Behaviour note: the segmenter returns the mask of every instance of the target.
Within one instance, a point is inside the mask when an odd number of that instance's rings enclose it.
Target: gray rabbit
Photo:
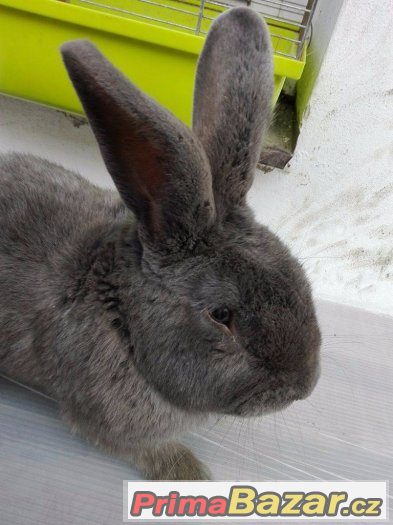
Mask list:
[[[0,372],[49,394],[58,401],[62,415],[78,433],[104,449],[134,463],[146,477],[154,479],[208,479],[209,471],[175,437],[204,420],[210,414],[257,416],[281,409],[310,394],[318,378],[320,335],[309,285],[300,265],[276,236],[255,221],[246,200],[260,153],[263,134],[269,122],[273,85],[271,44],[266,24],[251,9],[240,7],[223,13],[211,26],[197,69],[192,131],[130,83],[87,41],[71,41],[62,47],[63,60],[85,110],[118,193],[102,190],[60,166],[30,155],[6,154],[0,160]]]

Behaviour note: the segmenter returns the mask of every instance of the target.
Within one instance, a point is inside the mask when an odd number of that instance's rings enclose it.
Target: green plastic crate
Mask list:
[[[196,63],[204,41],[203,31],[207,31],[211,20],[203,18],[200,28],[202,33],[196,34],[195,29],[198,18],[191,13],[199,11],[200,3],[194,0],[182,2],[171,0],[165,0],[166,5],[173,8],[163,8],[156,4],[134,0],[105,0],[117,11],[94,7],[79,0],[64,2],[57,0],[0,0],[0,92],[75,113],[82,113],[82,109],[64,69],[59,52],[60,45],[66,41],[79,38],[87,38],[97,45],[99,49],[139,87],[170,110],[187,124],[191,122],[192,95]],[[277,52],[290,52],[293,42],[273,37],[275,80],[274,104],[277,99],[286,77],[300,79],[304,66],[305,48],[300,60],[285,57]],[[288,24],[287,28],[274,26],[274,33],[296,40],[297,33]],[[215,18],[226,8],[206,3],[204,13],[209,18]],[[123,13],[125,6],[135,14]],[[180,6],[191,14],[175,10]],[[150,19],[159,17],[162,21],[155,21]]]

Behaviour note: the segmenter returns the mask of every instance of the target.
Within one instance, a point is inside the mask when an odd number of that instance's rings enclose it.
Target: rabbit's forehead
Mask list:
[[[210,303],[219,303],[236,306],[253,306],[260,309],[267,300],[272,301],[274,293],[279,297],[291,295],[302,286],[302,271],[285,246],[277,237],[266,228],[255,223],[244,221],[239,228],[239,223],[231,225],[217,233],[203,252],[186,260],[181,262],[178,272],[170,272],[174,288],[178,286],[194,301],[202,304],[204,300]]]
[[[270,273],[274,273],[284,267],[287,267],[290,258],[288,250],[280,240],[266,228],[262,226],[257,225],[244,231],[233,230],[222,244],[222,248],[218,257],[217,266],[222,268],[225,274],[227,272],[237,274],[242,282],[249,276],[256,278]]]
[[[270,261],[266,261],[261,253],[257,251],[247,252],[233,248],[219,253],[211,263],[202,268],[194,281],[196,290],[202,297],[235,306],[247,303],[251,305],[266,300],[266,296],[271,294],[271,289],[285,288],[285,280]]]

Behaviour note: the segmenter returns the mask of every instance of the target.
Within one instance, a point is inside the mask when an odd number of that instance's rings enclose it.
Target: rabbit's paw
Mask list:
[[[211,479],[211,474],[208,468],[194,456],[192,452],[184,446],[178,443],[167,443],[159,447],[156,447],[143,451],[139,458],[140,467],[143,471],[147,478],[157,480],[207,480]]]

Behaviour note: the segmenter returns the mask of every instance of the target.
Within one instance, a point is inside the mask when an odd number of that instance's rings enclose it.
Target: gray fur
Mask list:
[[[211,414],[254,416],[278,410],[309,394],[317,379],[320,338],[310,288],[301,267],[276,236],[255,222],[244,198],[253,176],[264,128],[267,124],[272,84],[271,55],[265,24],[246,8],[235,8],[214,23],[198,68],[194,122],[195,135],[131,84],[87,42],[68,43],[63,50],[66,66],[91,122],[106,163],[120,194],[103,190],[61,167],[30,155],[9,154],[0,159],[0,371],[56,398],[64,417],[77,432],[108,451],[133,461],[147,477],[163,479],[204,479],[210,474],[188,450],[171,440]],[[230,329],[214,321],[208,312],[225,305],[234,313]],[[239,92],[222,102],[228,70]],[[212,121],[202,99],[210,84],[212,105],[219,107]],[[218,169],[218,148],[222,148],[223,161]],[[238,58],[247,65],[240,72]],[[263,75],[253,71],[263,66]]]
[[[218,18],[212,25],[198,64],[195,86],[193,121],[193,130],[201,141],[209,158],[212,174],[216,205],[219,212],[225,213],[228,206],[231,210],[234,205],[243,204],[253,179],[256,165],[261,153],[263,135],[270,121],[273,86],[273,68],[270,36],[266,26],[261,23],[260,16],[250,9],[229,10]]]

